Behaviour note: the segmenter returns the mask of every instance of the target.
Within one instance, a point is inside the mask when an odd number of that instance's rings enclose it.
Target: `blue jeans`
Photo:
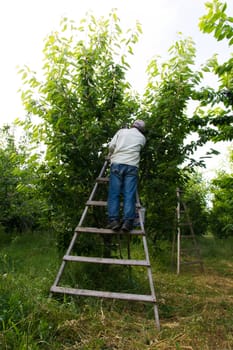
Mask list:
[[[120,164],[112,163],[110,171],[110,179],[108,197],[108,217],[109,221],[115,220],[119,220],[120,204],[120,197],[123,193],[123,221],[128,221],[133,222],[135,215],[136,194],[137,186],[138,172],[138,168],[134,166],[124,164]]]

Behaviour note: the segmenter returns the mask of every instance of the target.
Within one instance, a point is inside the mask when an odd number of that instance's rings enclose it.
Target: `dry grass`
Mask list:
[[[29,240],[24,237],[2,251],[2,272],[0,271],[0,301],[6,305],[0,310],[4,318],[9,314],[9,319],[0,332],[0,348],[4,350],[175,350],[233,350],[233,262],[231,249],[223,256],[216,254],[214,259],[209,251],[204,255],[205,274],[191,268],[178,276],[166,267],[162,269],[157,263],[153,263],[154,279],[159,308],[161,331],[156,330],[152,306],[134,302],[103,300],[91,298],[48,298],[49,290],[58,267],[57,257],[50,238],[47,242],[45,237],[41,237],[41,241]]]
[[[94,315],[84,314],[80,318],[62,322],[57,331],[57,336],[63,344],[60,349],[67,350],[95,350],[141,350],[145,349],[152,350],[233,350],[233,280],[228,277],[221,276],[211,268],[207,268],[205,274],[196,274],[192,277],[192,273],[179,276],[170,273],[154,275],[159,287],[159,294],[161,330],[157,332],[151,312],[142,306],[120,305],[117,312],[117,303],[103,302]],[[64,344],[64,340],[69,334],[70,344]],[[147,317],[144,316],[147,311]]]

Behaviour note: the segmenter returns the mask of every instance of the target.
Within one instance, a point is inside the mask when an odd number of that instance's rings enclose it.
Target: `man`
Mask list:
[[[108,224],[107,228],[114,230],[118,230],[121,228],[123,231],[128,232],[132,229],[135,216],[136,193],[137,189],[138,170],[140,159],[140,152],[146,141],[144,134],[145,128],[145,123],[141,120],[136,120],[130,129],[120,129],[114,136],[109,144],[109,151],[111,164],[110,173],[110,177],[108,197]],[[119,214],[120,210],[120,195],[123,194],[123,224],[121,225]]]

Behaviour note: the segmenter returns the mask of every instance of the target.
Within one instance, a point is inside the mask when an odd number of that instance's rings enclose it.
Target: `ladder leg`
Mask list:
[[[155,323],[158,330],[159,332],[160,330],[160,322],[159,317],[158,308],[156,304],[155,303],[153,308],[154,310]]]
[[[181,273],[180,272],[180,230],[178,226],[177,239],[177,274]]]
[[[192,223],[187,206],[185,202],[182,197],[183,193],[183,191],[178,188],[176,192],[177,194],[177,274],[181,273],[180,272],[180,268],[181,264],[199,264],[200,266],[201,272],[204,272],[204,269],[198,244],[195,235]],[[199,260],[183,261],[182,262],[181,256],[181,252],[185,250],[181,248],[181,238],[183,237],[191,239],[190,244],[192,245],[191,249],[189,245],[188,251],[192,251],[196,253],[192,255],[192,260],[195,256]],[[189,236],[188,234],[184,235],[181,233],[181,226],[185,226],[184,225],[189,228],[190,232]],[[185,219],[185,222],[181,220],[181,215],[183,212],[183,219]]]
[[[153,280],[151,267],[150,266],[149,255],[146,238],[147,237],[143,236],[143,241],[144,249],[146,257],[146,259],[149,265],[147,268],[147,271],[150,288],[152,297],[153,297],[154,301],[154,312],[156,325],[159,330],[160,328],[159,315],[158,311],[158,307],[156,302],[156,298],[154,286]]]
[[[154,307],[153,305],[155,321],[157,329],[160,330],[160,325],[158,308],[157,303],[154,286],[152,273],[150,261],[148,248],[147,243],[146,235],[144,235],[143,238],[143,244],[145,256],[148,263],[147,272],[150,287],[152,298],[153,296],[154,302]],[[142,213],[141,208],[138,192],[137,195],[137,202],[139,206],[139,211],[138,209],[140,225],[143,232],[144,231],[145,233],[144,226],[144,222]]]
[[[65,261],[63,261],[61,265],[55,280],[53,286],[57,286],[57,285],[59,282],[65,267]],[[70,255],[71,252],[75,243],[77,237],[77,233],[75,228],[75,231],[69,246],[67,250],[65,255]],[[79,222],[78,227],[82,225],[88,210],[88,206],[86,205]],[[100,172],[99,177],[102,177],[107,167],[108,163],[108,161],[106,160]],[[96,182],[94,187],[90,195],[89,200],[92,200],[95,194],[97,189],[98,183]]]
[[[131,259],[130,244],[131,236],[129,235],[127,235],[127,245],[128,259]]]
[[[121,246],[121,239],[119,233],[117,236],[118,240],[119,252],[120,258],[123,259],[122,251]]]
[[[56,286],[59,282],[65,267],[65,261],[62,261],[62,263],[59,270],[53,285]],[[72,239],[70,244],[67,250],[66,255],[69,255],[71,251],[76,240],[77,234],[76,232],[75,232]]]
[[[171,270],[174,271],[174,269],[176,258],[176,252],[175,254],[176,247],[176,243],[177,237],[176,228],[175,226],[174,231],[172,245],[171,263]]]
[[[130,245],[131,237],[129,233],[127,236],[127,247],[128,259],[131,259]],[[132,281],[132,268],[129,264],[128,269],[129,267],[129,277],[131,283]]]

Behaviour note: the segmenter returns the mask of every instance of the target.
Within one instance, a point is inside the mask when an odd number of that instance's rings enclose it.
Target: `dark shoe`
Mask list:
[[[128,221],[125,221],[122,226],[122,228],[121,226],[122,231],[127,232],[131,231],[133,227],[132,223]]]
[[[110,222],[109,223],[107,226],[108,229],[111,229],[115,231],[116,229],[116,231],[120,229],[121,225],[119,221],[115,220]]]

